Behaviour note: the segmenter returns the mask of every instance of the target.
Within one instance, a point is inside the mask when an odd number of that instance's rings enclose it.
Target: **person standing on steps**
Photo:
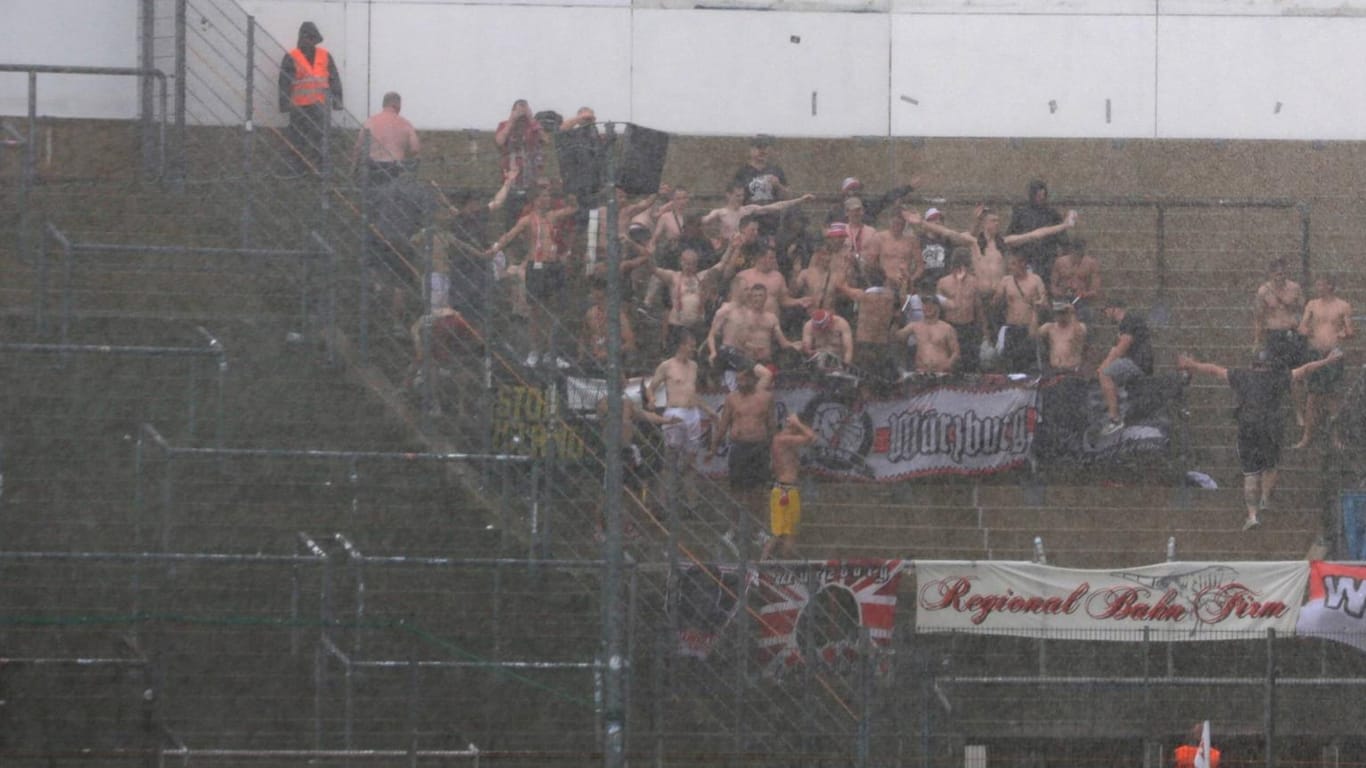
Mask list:
[[[770,525],[773,538],[766,541],[760,559],[769,560],[776,548],[786,560],[796,557],[796,538],[801,521],[800,477],[801,449],[817,440],[814,431],[800,420],[796,413],[788,415],[781,430],[773,437],[771,445],[771,465],[775,482],[770,493]]]
[[[296,46],[282,58],[278,80],[278,108],[289,116],[286,138],[289,144],[288,159],[293,175],[320,174],[323,168],[324,132],[329,122],[327,109],[341,110],[343,106],[342,86],[335,62],[326,49],[320,46],[323,38],[314,22],[306,21],[300,25]]]
[[[1177,355],[1177,368],[1193,374],[1209,375],[1228,383],[1236,398],[1235,417],[1237,424],[1237,450],[1244,478],[1243,491],[1247,514],[1242,530],[1251,530],[1260,526],[1259,512],[1266,511],[1277,480],[1284,423],[1284,403],[1294,382],[1302,381],[1320,369],[1338,362],[1343,354],[1335,349],[1325,357],[1292,369],[1285,368],[1269,347],[1263,347],[1256,353],[1252,367],[1243,369],[1230,369],[1211,363],[1201,362],[1185,354]]]

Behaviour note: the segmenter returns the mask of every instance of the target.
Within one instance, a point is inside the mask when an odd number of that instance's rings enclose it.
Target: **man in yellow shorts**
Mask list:
[[[803,447],[815,441],[817,435],[794,414],[788,415],[781,430],[773,437],[771,445],[771,466],[775,482],[770,495],[770,527],[774,538],[765,543],[761,556],[764,560],[771,558],[775,546],[780,548],[783,559],[794,559],[796,552],[795,543],[801,515],[799,483],[800,454]]]

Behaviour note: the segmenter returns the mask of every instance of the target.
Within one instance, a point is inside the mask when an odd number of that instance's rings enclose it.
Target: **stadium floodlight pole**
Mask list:
[[[623,564],[622,477],[621,449],[623,408],[622,397],[622,366],[620,246],[617,236],[618,207],[615,193],[617,166],[615,160],[616,125],[612,121],[603,125],[606,155],[607,261],[607,418],[603,428],[605,460],[604,495],[604,515],[606,523],[604,550],[605,570],[603,583],[604,625],[603,629],[605,654],[603,739],[605,768],[621,768],[624,764],[624,682],[622,579]]]

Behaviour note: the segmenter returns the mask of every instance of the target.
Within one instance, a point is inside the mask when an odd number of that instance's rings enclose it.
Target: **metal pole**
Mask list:
[[[187,45],[187,0],[176,0],[175,7],[175,123],[176,143],[174,168],[172,172],[172,181],[177,190],[181,190],[187,174],[186,141],[186,101],[187,87],[186,83],[187,69],[186,51]]]
[[[173,493],[173,472],[175,465],[175,454],[171,451],[166,451],[166,463],[162,483],[161,543],[162,552],[171,552],[171,537]]]
[[[73,248],[69,242],[63,242],[63,262],[62,315],[60,325],[60,341],[63,345],[69,342],[69,330],[72,300],[72,289],[71,285],[73,266]]]
[[[197,399],[196,395],[197,385],[198,358],[190,358],[187,368],[187,437],[192,443],[196,433],[197,411]]]
[[[18,198],[20,221],[18,236],[18,244],[21,260],[29,264],[29,231],[31,227],[31,217],[29,201],[29,195],[32,188],[35,174],[37,90],[37,73],[31,70],[28,74],[27,113],[27,136],[25,143],[21,176]]]
[[[418,700],[420,688],[419,666],[414,659],[410,657],[409,662],[408,716],[409,724],[409,768],[416,768],[418,761],[417,757],[419,737]]]
[[[627,663],[623,673],[623,692],[622,697],[623,721],[622,725],[623,733],[622,742],[624,752],[629,750],[631,732],[630,703],[631,677],[632,665],[636,657],[636,634],[634,630],[638,620],[638,569],[631,567],[627,588],[626,643],[626,652],[625,656]]]
[[[1150,627],[1144,626],[1142,630],[1142,641],[1141,645],[1142,659],[1143,694],[1143,768],[1161,768],[1154,765],[1152,761],[1153,724],[1152,707],[1152,687],[1150,681],[1150,655],[1151,651],[1150,636]]]
[[[1268,628],[1266,634],[1266,664],[1264,726],[1265,741],[1264,745],[1265,755],[1265,768],[1275,768],[1276,763],[1274,738],[1276,721],[1275,717],[1276,671],[1276,662],[1274,645],[1276,633],[1274,628]]]
[[[140,118],[140,136],[143,176],[149,179],[154,176],[155,138],[153,131],[154,112],[153,89],[153,77],[149,74],[139,78]],[[155,23],[155,0],[142,0],[140,4],[140,35],[141,39],[140,66],[145,70],[154,69]]]
[[[39,337],[45,337],[48,331],[47,304],[47,297],[49,281],[49,265],[47,255],[47,228],[52,225],[48,224],[43,229],[43,234],[39,237],[38,258],[38,276],[35,301],[36,328]],[[21,219],[26,207],[27,203],[21,203]],[[20,236],[23,237],[23,229]]]
[[[359,170],[360,174],[360,250],[359,349],[360,365],[368,364],[368,334],[370,280],[371,266],[369,258],[369,207],[370,203],[369,162],[361,162]],[[364,159],[368,159],[370,138],[369,131],[362,131],[363,146],[359,156]]]
[[[1167,288],[1167,271],[1165,227],[1165,207],[1159,203],[1156,207],[1155,260],[1154,267],[1157,273],[1158,295],[1165,295]]]
[[[254,16],[248,14],[246,29],[245,93],[243,135],[242,204],[240,243],[243,248],[249,248],[252,241],[253,201],[252,178],[254,147],[254,92],[255,20]]]
[[[608,232],[613,234],[608,240],[607,287],[607,420],[604,426],[604,445],[606,464],[604,514],[606,521],[606,538],[604,549],[606,564],[603,591],[605,610],[604,645],[606,650],[605,691],[604,768],[623,768],[625,764],[624,745],[624,672],[621,591],[623,560],[622,545],[623,535],[622,502],[621,425],[623,419],[620,310],[621,306],[620,247],[615,236],[618,211],[614,191],[617,171],[615,159],[615,123],[606,123],[607,146],[607,171],[606,175]]]
[[[1309,285],[1311,270],[1311,261],[1310,240],[1311,234],[1310,219],[1311,207],[1309,203],[1302,202],[1297,205],[1300,216],[1300,253],[1301,261],[1302,285]]]
[[[861,627],[859,631],[859,647],[861,663],[859,669],[860,717],[858,723],[856,753],[856,768],[867,768],[870,755],[870,744],[872,709],[871,705],[873,669],[875,648],[867,628]]]
[[[433,353],[432,334],[435,316],[430,313],[431,301],[431,281],[434,241],[432,226],[430,220],[423,232],[423,250],[422,261],[423,273],[421,291],[424,311],[420,323],[420,341],[421,345],[423,386],[421,394],[423,402],[423,416],[429,419],[438,415],[437,409],[435,377],[436,367],[433,363]]]

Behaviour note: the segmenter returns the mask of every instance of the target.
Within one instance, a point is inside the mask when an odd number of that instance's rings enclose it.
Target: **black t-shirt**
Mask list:
[[[1127,334],[1131,336],[1132,340],[1126,355],[1130,359],[1147,375],[1153,375],[1154,358],[1151,342],[1151,334],[1145,318],[1141,315],[1132,311],[1126,311],[1124,318],[1120,321],[1118,330],[1121,335]]]
[[[1263,426],[1278,434],[1282,430],[1283,404],[1291,388],[1292,377],[1287,369],[1276,366],[1267,368],[1233,369],[1228,370],[1228,382],[1236,397],[1235,415],[1240,425],[1253,426]]]
[[[1060,212],[1050,206],[1026,205],[1014,208],[1006,233],[1008,235],[1024,234],[1043,227],[1053,226],[1063,222]],[[1056,255],[1060,240],[1058,235],[1052,236],[1020,245],[1017,249],[1024,254],[1029,264],[1038,267],[1050,267]]]
[[[924,236],[922,243],[922,257],[924,268],[920,284],[930,286],[931,291],[937,284],[938,280],[950,271],[948,244],[934,236]]]
[[[744,204],[752,204],[765,205],[775,202],[779,199],[777,190],[765,177],[771,175],[777,178],[781,185],[786,186],[787,182],[784,171],[779,166],[770,164],[761,169],[755,169],[751,164],[745,164],[735,174],[734,181],[744,185],[745,191]]]

